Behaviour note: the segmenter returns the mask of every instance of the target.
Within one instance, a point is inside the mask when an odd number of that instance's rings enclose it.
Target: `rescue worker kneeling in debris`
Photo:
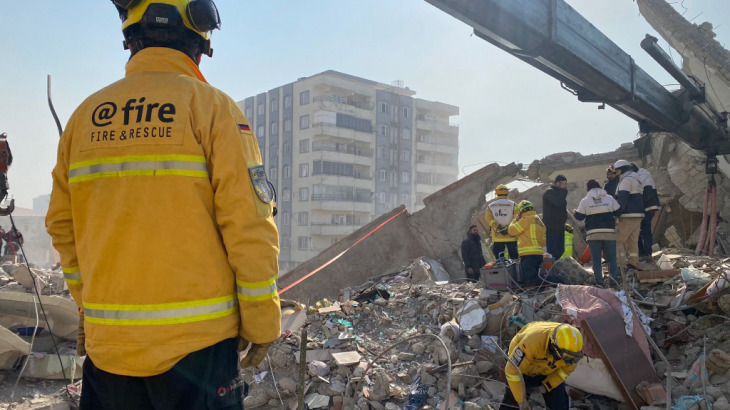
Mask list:
[[[488,205],[485,215],[485,219],[491,228],[491,235],[493,244],[492,249],[494,256],[498,259],[503,252],[507,251],[504,255],[505,259],[518,258],[517,242],[517,238],[509,235],[508,230],[509,225],[517,213],[517,204],[508,198],[509,190],[505,185],[499,185],[495,190],[496,199]]]
[[[548,410],[569,410],[569,399],[564,383],[570,374],[575,370],[577,363],[582,357],[583,339],[579,330],[571,325],[551,322],[532,322],[519,331],[510,343],[509,352],[510,361],[505,368],[505,376],[509,385],[499,410],[507,410],[513,408],[529,408],[528,402],[529,394],[523,388],[520,376],[524,379],[525,389],[539,387]]]
[[[518,238],[518,250],[522,275],[523,284],[526,286],[538,286],[542,283],[539,278],[539,271],[543,261],[543,248],[545,245],[545,235],[546,229],[544,224],[534,210],[533,204],[528,201],[524,200],[518,204],[518,214],[509,226],[508,230],[509,234]]]
[[[88,355],[83,364],[83,385],[80,401],[80,410],[128,410],[198,409],[243,410],[244,383],[240,375],[240,367],[255,367],[265,358],[270,344],[281,336],[281,312],[276,284],[278,269],[279,237],[274,221],[273,190],[266,178],[258,144],[247,120],[233,99],[207,83],[198,66],[203,55],[213,56],[209,36],[221,24],[214,0],[114,0],[131,57],[126,64],[126,76],[87,98],[72,115],[59,143],[57,162],[53,172],[53,188],[46,224],[61,259],[65,281],[82,314],[77,352]],[[250,347],[241,362],[238,351]]]

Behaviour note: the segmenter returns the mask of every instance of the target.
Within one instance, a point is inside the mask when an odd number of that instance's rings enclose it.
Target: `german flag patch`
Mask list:
[[[237,123],[240,134],[252,134],[250,126],[247,124],[238,124]]]

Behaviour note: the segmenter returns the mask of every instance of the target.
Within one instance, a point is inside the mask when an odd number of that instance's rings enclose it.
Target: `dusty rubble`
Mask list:
[[[69,406],[63,374],[76,380],[80,378],[83,359],[76,356],[75,344],[78,331],[78,318],[77,307],[69,294],[61,269],[51,270],[41,269],[31,264],[30,269],[24,265],[5,263],[0,268],[0,409],[67,410]],[[36,285],[39,291],[50,325],[45,320],[40,311],[32,347],[31,342],[36,325]],[[80,383],[69,386],[69,391],[77,395],[80,390]],[[28,362],[16,389],[15,384],[21,369]],[[57,339],[58,351],[54,346],[51,336],[50,330]],[[61,353],[63,372],[57,354]],[[14,390],[13,404],[10,400]]]

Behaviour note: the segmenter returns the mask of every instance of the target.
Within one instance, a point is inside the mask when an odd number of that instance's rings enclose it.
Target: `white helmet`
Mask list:
[[[631,164],[626,160],[618,160],[613,166],[614,169],[617,169],[623,167],[631,167]]]

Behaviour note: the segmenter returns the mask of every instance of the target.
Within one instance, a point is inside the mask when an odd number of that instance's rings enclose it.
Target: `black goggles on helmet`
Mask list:
[[[561,349],[556,346],[553,346],[553,349],[556,353],[557,357],[564,361],[567,365],[572,365],[576,363],[581,360],[584,356],[582,352],[573,352],[566,349]]]
[[[221,25],[220,15],[216,6],[213,0],[191,0],[186,7],[186,16],[195,29],[201,32],[207,32],[216,29],[220,29]],[[135,6],[141,0],[110,0],[116,5],[120,12],[125,11]]]

